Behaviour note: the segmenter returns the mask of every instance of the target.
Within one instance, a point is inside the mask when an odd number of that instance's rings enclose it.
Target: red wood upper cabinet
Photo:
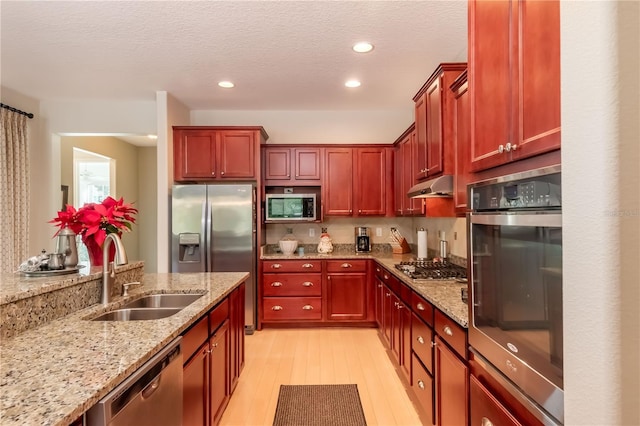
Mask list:
[[[415,126],[413,123],[394,143],[395,148],[394,157],[394,190],[395,192],[394,209],[396,216],[410,216],[423,214],[421,207],[423,200],[410,198],[406,197],[409,190],[415,183],[414,163],[414,154],[416,134]]]
[[[470,133],[470,121],[469,94],[467,78],[467,72],[465,71],[457,78],[451,86],[451,89],[454,95],[453,116],[454,124],[454,136],[453,140],[455,160],[454,161],[454,193],[453,195],[456,215],[465,215],[467,208],[467,185],[471,181],[470,174],[470,165],[471,161],[470,152],[470,146],[471,142]]]
[[[268,137],[266,133],[262,127],[229,127],[207,126],[174,126],[173,140],[174,146],[174,181],[205,181],[229,179],[238,180],[255,180],[259,174],[259,147]]]
[[[453,161],[454,156],[451,148],[453,135],[453,123],[451,111],[453,101],[453,97],[448,88],[453,81],[466,69],[466,63],[442,63],[434,72],[414,97],[415,107],[416,148],[415,153],[415,179],[419,180],[440,175],[444,173],[452,173]]]
[[[289,185],[305,185],[320,186],[320,182],[322,175],[322,148],[314,147],[306,148],[296,147],[296,148],[277,146],[278,147],[269,146],[264,149],[264,174],[265,184],[270,186]]]
[[[325,163],[324,176],[322,188],[323,194],[322,200],[324,212],[324,215],[345,216],[351,216],[353,213],[353,150],[350,148],[338,148],[333,147],[325,149]]]
[[[469,0],[469,81],[471,100],[471,167],[473,171],[479,171],[560,148],[560,35],[559,0],[539,1],[516,0],[504,1],[485,1]]]

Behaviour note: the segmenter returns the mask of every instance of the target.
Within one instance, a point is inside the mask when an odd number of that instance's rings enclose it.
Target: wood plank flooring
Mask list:
[[[245,367],[240,377],[237,387],[221,420],[223,426],[247,426],[272,425],[275,412],[280,384],[357,384],[366,419],[368,425],[421,425],[419,418],[377,334],[377,329],[339,328],[320,328],[316,329],[264,329],[246,337],[246,354]]]

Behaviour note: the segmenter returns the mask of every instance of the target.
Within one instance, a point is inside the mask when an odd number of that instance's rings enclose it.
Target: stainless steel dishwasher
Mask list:
[[[178,337],[136,371],[91,408],[86,414],[86,425],[91,426],[116,426],[147,425],[180,426],[182,422],[183,374],[182,356],[180,343],[182,338]]]

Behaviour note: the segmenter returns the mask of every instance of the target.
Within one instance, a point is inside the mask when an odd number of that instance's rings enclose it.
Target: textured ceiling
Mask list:
[[[467,0],[437,1],[116,1],[4,1],[0,2],[1,72],[2,85],[39,100],[102,99],[155,100],[155,91],[166,90],[192,110],[215,109],[242,110],[345,110],[406,108],[412,97],[439,63],[466,60]],[[353,53],[350,45],[365,39],[375,44],[374,51],[365,55]],[[361,88],[347,90],[343,84],[349,77],[362,80]],[[217,81],[231,79],[237,86],[232,90],[218,88]]]

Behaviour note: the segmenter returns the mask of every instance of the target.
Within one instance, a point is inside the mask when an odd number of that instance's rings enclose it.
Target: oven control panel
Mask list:
[[[561,208],[560,173],[540,177],[511,181],[506,181],[485,185],[472,186],[470,190],[472,205],[472,209],[477,210],[499,210],[545,208]]]

